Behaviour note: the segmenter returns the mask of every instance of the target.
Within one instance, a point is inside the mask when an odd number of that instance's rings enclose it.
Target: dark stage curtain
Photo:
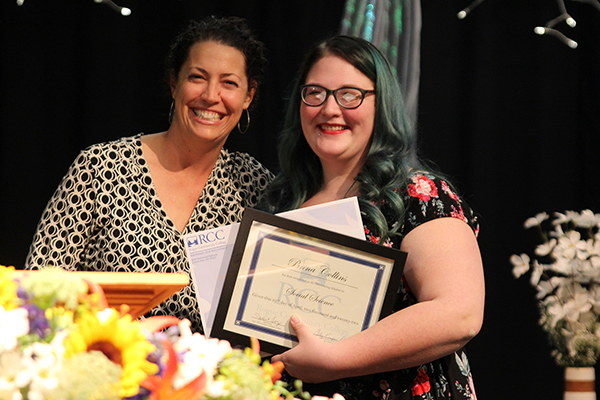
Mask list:
[[[487,306],[483,330],[468,346],[479,400],[562,399],[563,372],[549,356],[550,348],[538,322],[534,291],[525,278],[514,280],[509,258],[512,253],[532,252],[537,240],[533,231],[524,231],[522,221],[538,212],[590,209],[600,213],[600,138],[600,12],[592,4],[566,0],[567,9],[577,22],[577,27],[557,26],[580,45],[573,50],[553,37],[534,35],[533,28],[559,15],[556,0],[486,0],[461,21],[455,15],[472,0],[422,1],[421,69],[417,129],[422,152],[450,176],[479,215],[482,226],[479,240],[484,260],[487,283]],[[108,7],[90,0],[26,0],[20,8],[13,0],[0,1],[0,264],[22,266],[38,220],[45,205],[79,150],[91,144],[143,132],[166,130],[170,98],[163,80],[163,62],[170,40],[189,19],[209,14],[244,16],[269,48],[270,66],[249,131],[243,136],[234,131],[226,147],[251,153],[269,167],[276,171],[275,143],[287,91],[304,51],[314,41],[339,29],[345,1],[163,0],[122,0],[117,2],[134,10],[130,17],[121,17]]]
[[[480,335],[467,345],[479,400],[504,399],[562,399],[563,370],[554,364],[545,334],[537,323],[539,319],[534,290],[526,277],[516,280],[511,273],[510,254],[526,252],[531,255],[538,242],[537,232],[523,229],[525,219],[540,212],[591,209],[600,213],[600,191],[598,175],[600,171],[600,12],[590,4],[566,0],[568,9],[578,26],[569,29],[564,22],[556,26],[580,45],[573,50],[553,37],[535,35],[534,29],[559,15],[558,2],[547,0],[485,0],[463,20],[456,18],[456,13],[473,2],[468,1],[423,1],[419,135],[423,152],[454,178],[460,189],[480,215],[481,229],[479,241],[484,261],[487,295],[484,325]]]

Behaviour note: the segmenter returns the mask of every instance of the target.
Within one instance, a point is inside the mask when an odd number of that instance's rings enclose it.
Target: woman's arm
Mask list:
[[[95,174],[88,160],[88,155],[87,151],[82,151],[72,164],[49,201],[38,223],[36,232],[33,238],[25,264],[25,269],[37,269],[50,265],[57,266],[69,270],[76,270],[82,254],[91,234],[94,220],[96,191],[93,184]],[[83,230],[74,229],[77,224],[85,226]]]
[[[299,344],[289,351],[273,357],[273,361],[283,361],[288,372],[293,376],[305,382],[314,383],[417,366],[452,353],[462,347],[479,332],[482,325],[485,293],[482,261],[476,238],[470,226],[456,218],[440,218],[423,223],[408,233],[402,242],[401,249],[408,253],[404,274],[410,288],[417,298],[418,303],[392,314],[365,331],[333,344],[324,343],[312,334],[309,328],[296,318],[292,318],[291,323],[299,339]]]

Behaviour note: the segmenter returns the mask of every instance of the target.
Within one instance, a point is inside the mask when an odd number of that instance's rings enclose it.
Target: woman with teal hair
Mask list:
[[[348,399],[391,398],[406,399],[475,399],[471,370],[463,346],[479,332],[482,325],[485,293],[482,262],[477,242],[478,224],[473,212],[456,194],[449,182],[417,157],[415,137],[406,118],[399,85],[391,67],[379,50],[363,39],[339,35],[315,45],[308,54],[299,72],[289,101],[285,123],[279,142],[280,172],[268,188],[265,207],[271,212],[281,212],[357,195],[368,241],[400,249],[408,254],[396,303],[396,312],[360,333],[335,343],[324,343],[295,315],[290,322],[300,342],[293,349],[273,357],[274,361],[283,361],[288,374],[303,381],[310,394],[332,396],[336,391]]]

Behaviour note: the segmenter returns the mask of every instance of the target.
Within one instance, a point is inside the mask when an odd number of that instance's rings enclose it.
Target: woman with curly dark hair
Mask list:
[[[167,57],[167,74],[172,100],[169,116],[170,127],[164,132],[138,135],[92,146],[82,151],[72,165],[48,204],[39,223],[26,263],[26,268],[38,268],[48,265],[56,265],[69,270],[157,272],[190,272],[182,235],[240,221],[244,208],[254,206],[273,175],[249,154],[228,152],[223,146],[230,133],[237,127],[243,134],[250,123],[249,108],[253,102],[266,65],[265,47],[251,32],[244,21],[236,17],[221,18],[209,17],[199,21],[192,21],[173,42]],[[191,320],[193,331],[203,331],[193,286],[191,284],[152,311],[156,314],[170,314]]]

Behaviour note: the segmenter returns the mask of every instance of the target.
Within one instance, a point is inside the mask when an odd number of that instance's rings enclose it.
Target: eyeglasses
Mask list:
[[[368,90],[352,87],[342,87],[334,90],[330,90],[318,85],[301,85],[301,99],[306,105],[314,107],[320,106],[325,103],[332,93],[338,105],[346,109],[355,109],[361,105],[366,95],[370,93],[375,93],[375,90]]]

